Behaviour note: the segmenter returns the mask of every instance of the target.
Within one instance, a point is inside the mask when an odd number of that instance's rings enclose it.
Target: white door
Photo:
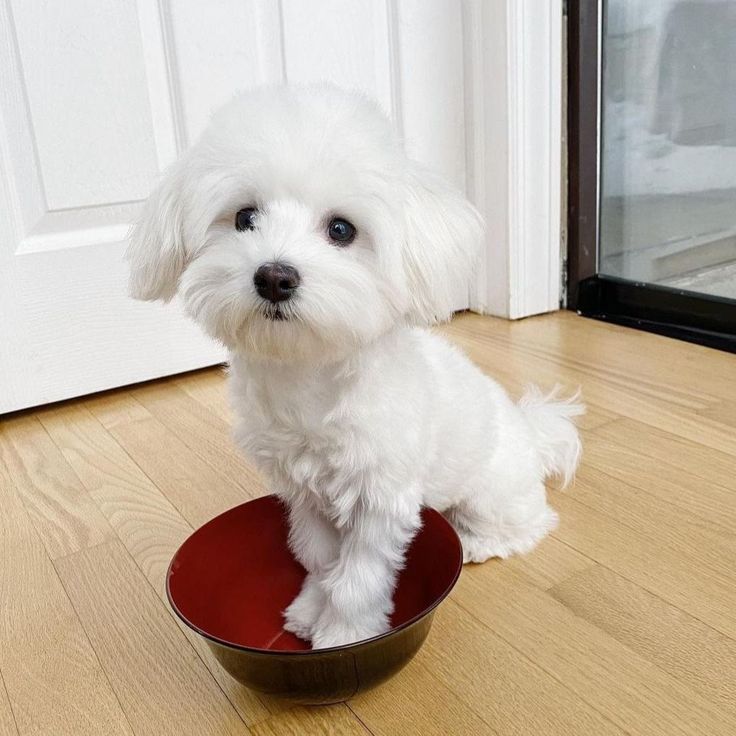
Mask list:
[[[221,362],[225,354],[182,316],[177,307],[136,303],[126,296],[126,270],[122,259],[128,227],[158,175],[203,128],[212,109],[231,98],[236,91],[259,83],[310,81],[325,78],[367,90],[382,102],[415,155],[438,168],[463,188],[465,181],[465,140],[461,4],[453,0],[211,0],[0,0],[0,413]],[[458,307],[468,306],[467,294],[459,294]]]

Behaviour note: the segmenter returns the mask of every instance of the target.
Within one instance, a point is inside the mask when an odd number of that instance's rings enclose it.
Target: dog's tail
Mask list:
[[[580,401],[580,391],[567,398],[561,398],[561,386],[557,386],[545,396],[537,386],[529,386],[518,404],[532,428],[537,441],[537,449],[542,459],[545,476],[556,475],[562,478],[563,485],[567,485],[573,477],[578,465],[581,453],[581,443],[573,418],[585,414],[585,407]]]

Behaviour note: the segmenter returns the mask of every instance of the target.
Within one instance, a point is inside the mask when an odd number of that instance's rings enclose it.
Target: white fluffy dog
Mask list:
[[[129,249],[132,292],[137,298],[170,300],[178,291],[189,314],[211,335],[230,349],[237,441],[289,508],[291,549],[308,572],[302,591],[285,612],[285,627],[321,649],[378,635],[388,629],[395,581],[409,543],[418,528],[422,504],[443,512],[460,533],[466,562],[528,551],[556,525],[556,514],[546,503],[544,480],[550,473],[570,478],[581,450],[571,417],[583,411],[579,405],[531,390],[517,406],[497,384],[442,339],[419,327],[450,318],[455,285],[468,283],[483,232],[479,216],[461,194],[405,155],[383,113],[364,97],[329,86],[260,89],[241,96],[218,113],[200,140],[173,166],[146,204]]]

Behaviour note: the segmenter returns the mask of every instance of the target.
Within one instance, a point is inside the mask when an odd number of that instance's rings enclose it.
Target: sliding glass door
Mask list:
[[[587,212],[577,211],[574,216],[593,218],[596,226],[587,231],[596,241],[576,283],[577,307],[585,313],[708,343],[710,332],[718,338],[710,343],[725,348],[734,334],[736,310],[736,0],[602,0],[571,12],[571,39],[574,49],[570,91],[573,112],[572,147],[589,149],[570,163],[595,167],[596,198],[587,197]],[[593,63],[597,70],[594,90],[589,70],[587,88],[581,65]],[[580,207],[586,193],[571,191],[572,205]],[[594,106],[596,114],[585,119],[585,107]],[[586,173],[577,171],[578,181]],[[571,248],[582,247],[573,240]]]

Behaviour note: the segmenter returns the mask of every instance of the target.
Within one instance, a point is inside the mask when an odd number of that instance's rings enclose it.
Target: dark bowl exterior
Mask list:
[[[420,649],[430,631],[434,610],[418,620],[377,640],[372,640],[338,649],[329,649],[297,654],[276,651],[263,653],[234,648],[207,640],[218,661],[231,676],[244,685],[254,690],[301,704],[311,705],[339,703],[384,682],[403,668]]]
[[[455,531],[443,516],[430,508],[422,510],[422,527],[409,546],[404,564],[395,587],[391,630],[376,637],[340,647],[311,650],[306,642],[283,630],[283,611],[299,591],[306,573],[289,551],[286,507],[274,496],[264,496],[229,510],[199,528],[179,548],[169,568],[165,587],[173,611],[206,641],[225,670],[238,681],[251,689],[304,704],[339,703],[388,679],[410,661],[427,637],[435,610],[455,584],[462,568],[462,547]]]

